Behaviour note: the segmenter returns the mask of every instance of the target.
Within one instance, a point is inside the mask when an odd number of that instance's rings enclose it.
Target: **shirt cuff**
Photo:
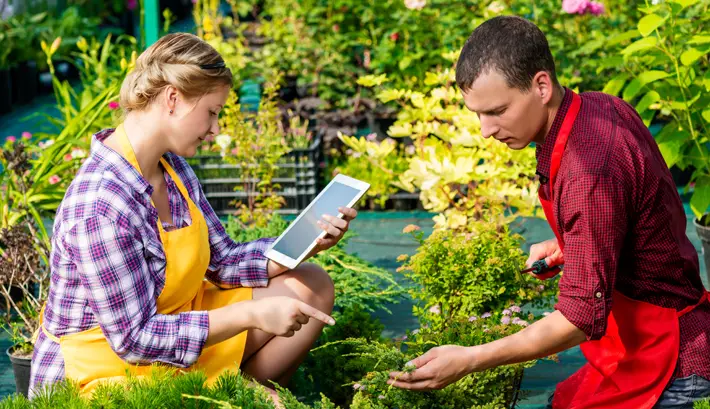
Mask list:
[[[268,272],[268,258],[264,255],[276,239],[274,238],[263,238],[250,243],[252,250],[249,255],[243,258],[238,265],[238,273],[242,287],[266,287],[269,281]]]
[[[175,366],[188,367],[196,363],[201,354],[208,337],[209,331],[209,316],[207,311],[192,311],[179,314],[178,325],[179,325],[178,336],[175,352]]]
[[[559,311],[565,318],[586,334],[587,340],[599,340],[606,332],[608,316],[611,310],[611,298],[606,296],[601,290],[595,290],[591,297],[569,296],[560,293],[558,301],[554,308]]]

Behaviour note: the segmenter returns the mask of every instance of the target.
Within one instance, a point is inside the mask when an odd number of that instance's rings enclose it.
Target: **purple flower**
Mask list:
[[[419,333],[421,331],[418,329],[416,329],[412,331],[412,334],[415,335]]]
[[[367,141],[376,141],[377,139],[377,134],[375,133],[371,133],[366,136]]]
[[[502,311],[502,315],[507,316],[511,315],[511,310],[507,309],[505,309]]]
[[[469,322],[473,322],[479,319],[478,318],[477,316],[472,316],[471,317],[470,316],[468,320]]]
[[[510,307],[510,310],[514,313],[519,313],[521,312],[521,308],[518,306],[513,305],[513,306]]]
[[[488,318],[492,316],[493,315],[489,312],[485,312],[485,313],[481,315],[481,318]]]
[[[509,316],[503,316],[501,319],[501,323],[507,325],[511,322],[511,320]]]
[[[359,390],[361,386],[359,383],[357,383],[353,385],[353,389],[355,390]]]

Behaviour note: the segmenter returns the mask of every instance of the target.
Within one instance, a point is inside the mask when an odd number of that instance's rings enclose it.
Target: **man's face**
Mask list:
[[[464,101],[467,108],[478,115],[480,122],[482,135],[487,138],[492,136],[512,149],[523,149],[533,141],[540,142],[544,139],[545,126],[548,116],[546,104],[548,100],[536,84],[537,76],[529,90],[525,92],[509,87],[504,78],[495,68],[481,74],[472,85],[470,89],[463,93]]]

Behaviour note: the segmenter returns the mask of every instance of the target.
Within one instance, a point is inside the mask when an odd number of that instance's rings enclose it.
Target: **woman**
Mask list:
[[[209,135],[219,134],[218,114],[225,103],[233,78],[217,51],[196,36],[182,33],[165,36],[143,53],[121,87],[120,104],[126,117],[118,128],[101,131],[92,139],[92,151],[69,188],[57,212],[52,240],[50,289],[32,362],[31,395],[36,395],[42,386],[68,378],[78,383],[84,393],[91,392],[99,382],[125,379],[126,369],[139,376],[148,373],[152,363],[205,371],[209,381],[214,381],[224,370],[240,368],[259,382],[275,381],[285,386],[325,324],[335,324],[330,315],[334,300],[334,287],[327,273],[318,266],[306,263],[291,271],[263,256],[273,239],[262,239],[247,243],[232,242],[204,196],[196,176],[183,158],[195,155],[198,145]],[[319,222],[327,234],[316,246],[311,255],[335,245],[356,215],[355,209],[343,208],[344,219],[327,215]]]

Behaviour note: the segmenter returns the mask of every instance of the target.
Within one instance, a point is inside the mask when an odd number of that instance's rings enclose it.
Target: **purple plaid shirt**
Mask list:
[[[150,200],[153,189],[133,166],[120,155],[102,143],[114,130],[109,128],[94,135],[90,155],[69,187],[57,212],[52,235],[51,280],[44,318],[45,329],[57,337],[100,326],[113,350],[125,361],[131,363],[161,362],[179,367],[188,367],[197,361],[208,335],[209,321],[207,311],[193,311],[172,315],[157,314],[156,301],[164,285],[166,261],[157,226],[158,215]],[[203,193],[196,175],[184,159],[169,153],[166,158],[185,185],[190,197],[202,212],[208,224],[211,259],[205,277],[222,288],[247,287],[262,287],[268,285],[266,250],[274,239],[262,239],[247,243],[235,243],[228,235]],[[31,373],[31,389],[64,380],[64,362],[59,346],[41,331],[34,350]],[[175,184],[165,173],[173,225],[165,225],[166,231],[191,224],[188,206]]]

